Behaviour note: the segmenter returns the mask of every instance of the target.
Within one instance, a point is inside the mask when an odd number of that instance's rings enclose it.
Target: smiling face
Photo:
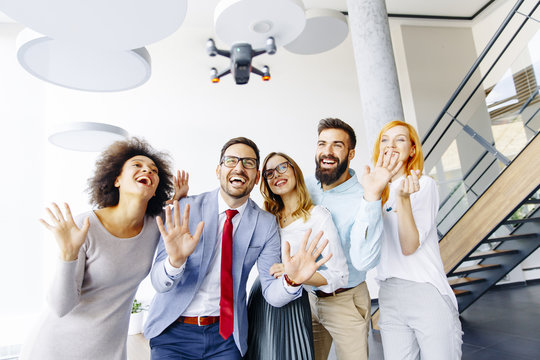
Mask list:
[[[278,170],[274,170],[272,179],[266,179],[268,185],[270,189],[274,194],[282,196],[291,192],[296,189],[296,178],[292,166],[289,164],[285,172],[280,174]],[[263,170],[274,169],[284,162],[288,164],[288,160],[280,155],[277,155],[272,157],[267,161]]]
[[[119,188],[120,195],[130,193],[141,195],[148,200],[154,196],[159,183],[158,169],[153,160],[143,155],[137,155],[127,160],[124,164],[120,175],[116,179],[114,185],[115,187]]]
[[[402,161],[404,165],[408,163],[410,158],[414,156],[416,150],[412,143],[408,129],[404,126],[395,126],[389,129],[382,134],[379,148],[380,152],[384,154],[390,152],[398,154],[398,161]],[[406,166],[403,166],[398,174],[401,175],[406,172]]]
[[[316,153],[316,178],[324,185],[330,185],[337,182],[340,183],[346,179],[346,172],[348,168],[350,160],[354,159],[354,149],[349,149],[350,145],[350,140],[346,132],[340,129],[325,129],[319,134]]]
[[[259,181],[260,173],[257,168],[251,169],[245,169],[243,166],[242,161],[239,161],[234,168],[229,168],[222,164],[218,165],[216,172],[218,178],[220,182],[221,193],[229,206],[236,207],[237,204],[241,205],[248,197],[253,188]],[[250,146],[238,143],[230,146],[224,151],[224,156],[232,156],[240,158],[256,158],[256,153]]]

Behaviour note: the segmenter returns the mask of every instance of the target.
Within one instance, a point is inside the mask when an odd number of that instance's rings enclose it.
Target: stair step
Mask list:
[[[462,296],[466,295],[471,294],[471,291],[467,290],[453,289],[452,289],[456,297]]]
[[[481,259],[485,258],[498,256],[509,255],[519,253],[519,250],[489,250],[491,251],[477,252],[476,252],[472,254],[467,257],[467,260]]]
[[[540,199],[532,198],[533,199],[528,199],[523,203],[528,204],[540,204]]]
[[[479,264],[475,265],[466,267],[461,267],[453,271],[451,274],[454,275],[466,274],[480,271],[489,270],[495,269],[501,266],[500,264],[490,264],[486,265]]]
[[[465,277],[462,277],[454,279],[448,281],[451,287],[455,288],[456,287],[468,285],[476,283],[485,281],[487,279],[479,278]]]
[[[532,222],[540,222],[540,217],[530,217],[532,218],[519,219],[511,220],[507,220],[502,223],[506,225],[516,224],[520,224]]]
[[[481,242],[485,243],[500,242],[515,240],[522,239],[540,239],[540,234],[536,233],[528,233],[530,234],[512,235],[501,237],[486,239],[485,239]]]

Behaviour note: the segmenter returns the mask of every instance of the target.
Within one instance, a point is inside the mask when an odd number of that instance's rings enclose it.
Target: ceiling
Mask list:
[[[428,1],[422,0],[386,0],[388,13],[392,16],[459,18],[468,19],[472,18],[484,8],[494,2],[494,0],[432,0]],[[197,1],[195,6],[193,0],[188,6],[188,17],[191,18],[191,24],[196,25],[201,25],[211,23],[213,11],[219,0],[208,0],[206,1]],[[341,11],[347,11],[347,0],[304,0],[305,8],[322,8],[335,9]],[[0,11],[0,23],[13,22],[11,19]],[[196,8],[197,12],[190,13],[190,8]]]

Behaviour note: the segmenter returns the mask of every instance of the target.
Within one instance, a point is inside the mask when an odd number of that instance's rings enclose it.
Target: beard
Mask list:
[[[337,181],[341,176],[347,170],[348,166],[348,162],[344,161],[342,162],[339,158],[329,155],[328,156],[322,155],[319,159],[315,158],[316,164],[316,169],[315,173],[316,179],[320,181],[324,185],[330,185]],[[332,169],[322,169],[320,165],[323,159],[329,159],[333,160],[337,162],[336,168]]]

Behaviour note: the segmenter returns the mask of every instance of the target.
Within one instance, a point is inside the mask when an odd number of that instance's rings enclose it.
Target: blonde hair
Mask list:
[[[385,124],[379,133],[374,144],[373,157],[373,163],[376,164],[380,153],[380,145],[383,134],[390,129],[397,126],[403,126],[408,129],[412,147],[415,147],[415,154],[409,158],[406,164],[402,164],[405,170],[405,175],[410,174],[411,170],[418,170],[422,171],[424,166],[424,159],[420,139],[417,132],[414,127],[407,123],[402,121],[395,120]],[[388,200],[389,192],[389,188],[387,184],[381,195],[382,205]]]
[[[266,169],[267,163],[273,156],[280,156],[286,159],[293,171],[296,181],[296,188],[298,203],[298,207],[292,212],[291,217],[301,216],[305,222],[310,218],[310,210],[313,204],[304,181],[303,173],[297,164],[292,158],[285,154],[280,152],[272,152],[267,155],[263,162],[262,169],[263,173]],[[283,202],[280,196],[272,192],[268,184],[267,179],[263,177],[263,181],[261,182],[260,189],[264,199],[264,204],[265,210],[275,215],[279,222],[279,214],[284,208]]]

